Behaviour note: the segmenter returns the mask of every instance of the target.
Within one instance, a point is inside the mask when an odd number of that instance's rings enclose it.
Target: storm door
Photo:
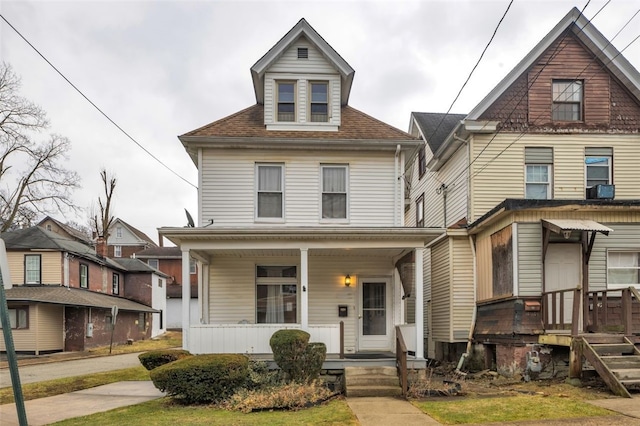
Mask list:
[[[390,284],[388,280],[384,279],[364,279],[360,285],[359,339],[359,350],[363,351],[372,350],[376,350],[387,351],[391,350],[391,338],[393,334],[391,328],[392,310]]]

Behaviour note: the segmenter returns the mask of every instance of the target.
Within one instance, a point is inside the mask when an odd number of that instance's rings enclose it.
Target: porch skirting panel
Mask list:
[[[189,351],[194,354],[219,353],[265,354],[272,354],[269,342],[270,338],[276,331],[284,329],[301,329],[301,324],[208,324],[204,325],[190,325]],[[310,334],[310,342],[321,342],[326,345],[328,354],[338,354],[340,350],[340,324],[329,324],[327,325],[310,325],[306,331]]]

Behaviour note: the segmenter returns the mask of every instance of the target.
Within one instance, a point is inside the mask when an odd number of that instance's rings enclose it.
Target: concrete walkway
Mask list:
[[[127,382],[119,382],[61,395],[26,401],[25,409],[29,426],[45,425],[63,420],[106,411],[117,408],[138,404],[165,396],[156,389],[151,381],[131,381]],[[0,405],[0,424],[7,426],[19,425],[15,404]]]
[[[357,398],[347,398],[347,403],[350,408],[357,418],[361,426],[384,426],[391,425],[412,426],[439,425],[440,423],[424,413],[407,401],[401,398],[385,397],[359,397]]]

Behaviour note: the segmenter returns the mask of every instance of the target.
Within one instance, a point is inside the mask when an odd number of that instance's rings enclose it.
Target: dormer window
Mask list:
[[[574,80],[554,80],[552,84],[553,97],[552,112],[552,119],[555,121],[582,121],[582,109],[583,87],[582,81]]]
[[[311,97],[310,101],[311,117],[311,122],[328,122],[328,82],[311,82]]]
[[[277,96],[278,96],[277,105],[277,120],[280,122],[293,122],[296,120],[295,115],[295,82],[277,82],[278,91]]]

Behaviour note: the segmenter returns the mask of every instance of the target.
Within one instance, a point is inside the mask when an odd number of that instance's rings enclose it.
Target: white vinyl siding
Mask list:
[[[392,276],[394,267],[390,259],[376,256],[316,256],[310,250],[308,267],[309,275],[308,295],[309,311],[308,316],[310,325],[337,324],[342,320],[345,325],[345,352],[350,353],[355,352],[357,333],[357,297],[359,289],[357,283],[357,276]],[[300,256],[273,256],[249,256],[245,257],[227,256],[214,256],[210,269],[209,324],[236,324],[242,322],[255,323],[256,290],[255,265],[294,265],[300,268]],[[338,304],[348,306],[348,317],[338,317]],[[350,274],[353,284],[349,287],[344,286],[344,277],[346,273]],[[300,313],[300,305],[298,305],[298,322]],[[300,276],[297,280],[299,290]]]
[[[585,199],[585,150],[590,147],[594,148],[603,147],[603,135],[585,134],[527,134],[514,144],[515,134],[501,133],[492,140],[495,135],[475,135],[472,139],[472,148],[471,159],[475,159],[485,146],[487,148],[471,167],[472,171],[472,199],[470,221],[474,221],[501,202],[506,198],[524,198],[524,175],[523,171],[525,147],[554,147],[553,186],[552,192],[554,199]],[[638,185],[637,160],[640,156],[640,135],[610,135],[607,136],[607,146],[613,147],[614,156],[613,173],[615,180],[616,199],[640,199],[640,185]]]
[[[433,339],[437,341],[443,341],[448,342],[451,338],[450,331],[451,309],[451,301],[450,263],[449,240],[445,239],[431,248],[431,291],[432,325]]]
[[[470,326],[471,326],[472,315],[475,304],[474,296],[473,263],[473,258],[468,238],[452,238],[451,241],[452,266],[451,270],[452,282],[452,292],[455,296],[452,299],[451,322],[453,340],[458,342],[467,340]]]
[[[618,224],[602,223],[614,230],[608,237],[598,233],[596,238],[589,264],[589,282],[590,290],[601,290],[607,288],[607,250],[618,251],[640,251],[640,224]]]
[[[284,162],[285,211],[286,225],[316,225],[320,223],[320,164],[343,163],[345,158],[354,158],[349,163],[349,224],[355,226],[393,226],[394,160],[392,153],[377,153],[349,152],[329,153],[309,151],[296,153],[295,157],[284,151],[268,151],[241,150],[234,152],[219,150],[203,150],[202,179],[201,189],[202,203],[201,223],[206,224],[213,218],[216,226],[256,226],[254,219],[255,188],[254,177],[255,159],[259,158],[261,162]]]

